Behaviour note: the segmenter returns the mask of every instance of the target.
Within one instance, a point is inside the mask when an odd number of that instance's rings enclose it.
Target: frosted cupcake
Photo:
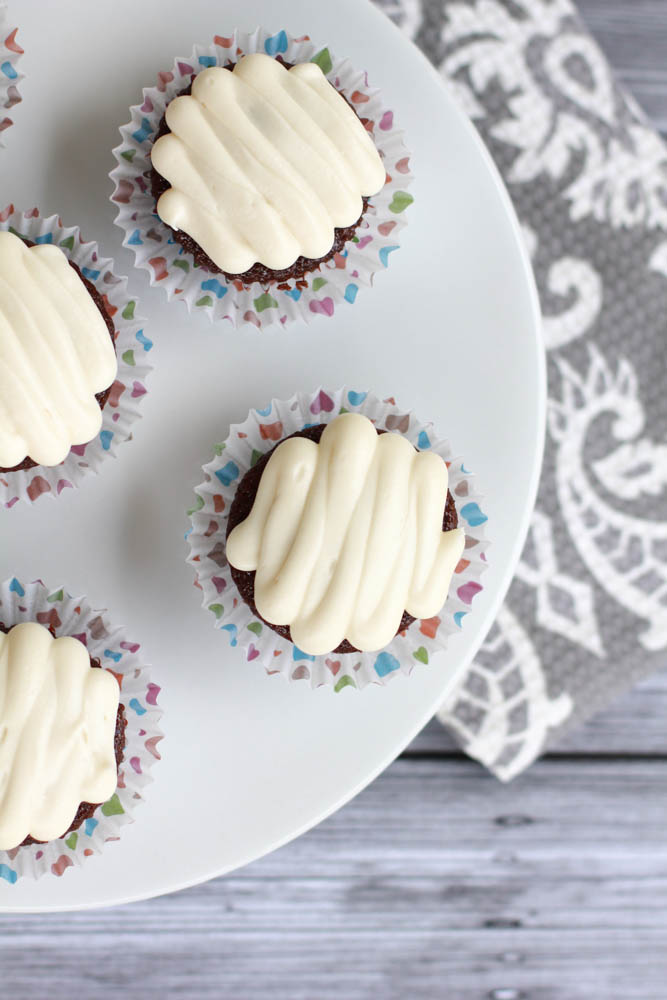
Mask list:
[[[465,538],[449,488],[445,460],[432,452],[419,452],[401,435],[379,431],[365,415],[346,412],[329,423],[297,432],[270,451],[242,478],[229,514],[226,556],[241,597],[264,623],[309,655],[379,651],[416,620],[434,617],[444,605],[454,571],[463,551]]]
[[[39,245],[22,239],[7,230],[0,232],[0,270],[4,279],[0,286],[0,405],[0,474],[42,466],[50,467],[62,464],[73,446],[89,443],[101,431],[103,411],[118,370],[114,344],[114,324],[98,291],[59,247],[46,243]]]
[[[289,65],[266,54],[256,53],[241,58],[231,66],[206,68],[195,77],[190,88],[168,104],[151,152],[151,186],[159,218],[173,230],[173,237],[209,272],[250,286],[255,281],[265,286],[301,278],[342,251],[356,233],[370,196],[378,194],[385,182],[385,169],[376,147],[354,110],[327,80],[318,64],[310,62]]]
[[[117,165],[112,172],[118,224],[125,230],[125,244],[135,252],[138,265],[148,269],[153,283],[211,317],[260,326],[315,314],[332,315],[338,303],[353,303],[360,285],[369,283],[397,247],[403,211],[414,200],[404,189],[410,180],[409,157],[391,111],[363,74],[304,36],[294,39],[283,30],[274,35],[260,29],[214,37],[214,45],[196,45],[191,56],[176,59],[171,69],[160,72],[158,86],[144,89],[142,104],[131,108],[131,122],[121,128],[122,144],[114,150]]]
[[[4,777],[0,792],[0,851],[56,840],[77,829],[115,792],[125,744],[125,707],[121,704],[118,680],[87,654],[86,647],[76,638],[67,635],[56,638],[43,624],[24,622],[8,629],[0,622],[0,676],[5,693],[0,708],[0,772]]]
[[[158,691],[140,654],[141,647],[82,596],[71,597],[63,586],[51,591],[40,581],[24,582],[14,577],[0,583],[0,862],[0,879],[9,884],[49,873],[59,877],[72,867],[80,865],[121,837],[123,828],[144,798],[153,763],[161,758],[157,746],[161,739]]]
[[[426,663],[461,626],[475,596],[482,588],[480,577],[486,564],[483,514],[471,474],[428,425],[398,407],[393,399],[381,401],[370,393],[344,388],[303,393],[252,412],[244,423],[235,425],[204,469],[205,479],[196,489],[196,502],[191,511],[190,557],[205,604],[232,645],[244,648],[247,661],[262,664],[268,672],[319,685],[363,687]]]
[[[100,470],[103,461],[115,454],[117,445],[131,437],[131,426],[140,414],[139,406],[146,393],[145,380],[150,368],[145,359],[152,346],[135,311],[136,303],[127,293],[126,279],[115,274],[113,261],[102,257],[95,242],[84,241],[77,227],[65,227],[58,216],[42,217],[37,208],[20,212],[11,204],[0,212],[0,266],[6,279],[0,288],[0,505],[10,508],[20,500],[32,503],[44,495],[56,495],[78,486],[85,475]]]

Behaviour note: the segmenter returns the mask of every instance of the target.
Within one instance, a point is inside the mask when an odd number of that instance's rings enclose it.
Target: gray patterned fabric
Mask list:
[[[525,232],[541,296],[544,336],[548,354],[549,401],[546,455],[538,499],[528,540],[507,600],[474,665],[438,714],[467,750],[506,781],[516,775],[565,730],[595,712],[642,677],[667,663],[667,150],[631,98],[616,86],[609,67],[569,0],[378,0],[381,6],[428,54],[475,122],[502,173]]]

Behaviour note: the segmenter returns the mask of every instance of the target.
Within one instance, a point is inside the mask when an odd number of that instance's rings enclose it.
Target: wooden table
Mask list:
[[[96,1000],[100,998],[269,1000],[667,1000],[667,676],[654,677],[590,723],[507,788],[462,755],[439,725],[432,722],[404,755],[350,805],[301,839],[242,871],[177,895],[117,909],[80,914],[0,917],[0,999],[5,1000]],[[581,10],[622,78],[662,129],[667,131],[667,0],[580,0]]]

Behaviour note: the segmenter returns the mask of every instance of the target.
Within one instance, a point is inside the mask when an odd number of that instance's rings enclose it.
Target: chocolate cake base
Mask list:
[[[265,286],[290,282],[296,280],[298,287],[305,274],[319,269],[320,265],[331,259],[343,250],[346,243],[354,237],[368,206],[369,199],[364,196],[362,213],[353,225],[343,228],[335,228],[332,246],[328,253],[316,259],[299,256],[289,268],[279,270],[269,268],[262,264],[257,263],[243,273],[233,273],[222,270],[193,238],[183,231],[169,228],[172,238],[181,245],[186,252],[193,256],[195,263],[211,274],[221,274],[229,281],[237,281],[247,286],[257,282]],[[155,200],[155,211],[157,215],[157,200],[171,186],[151,164],[149,179],[152,195]],[[154,141],[170,131],[164,114],[159,124]],[[191,94],[191,85],[177,93],[176,97]],[[288,69],[294,65],[278,56],[277,59]],[[234,63],[229,62],[223,68],[233,71]],[[343,98],[357,115],[356,110],[341,93]]]
[[[259,459],[255,466],[246,472],[238,486],[229,513],[226,538],[236,525],[244,521],[250,515],[259,486],[262,473],[273,452],[283,442],[278,442],[271,450]],[[254,598],[255,571],[241,571],[230,565],[231,575],[243,600],[250,608],[253,614],[272,630],[292,643],[289,625],[276,625],[268,622],[258,613]],[[448,489],[446,504],[443,513],[443,531],[454,530],[458,525],[458,517],[454,500]],[[327,425],[321,424],[297,432],[282,440],[287,440],[292,437],[304,437],[318,443]],[[345,639],[332,653],[353,653],[359,651]],[[396,634],[403,632],[416,620],[405,611]],[[377,430],[380,435],[387,432],[383,430]]]
[[[123,759],[123,754],[126,742],[125,731],[127,724],[124,705],[120,702],[117,712],[114,739],[114,750],[117,769],[119,769]],[[71,823],[61,836],[65,836],[69,833],[79,828],[86,819],[90,818],[101,803],[95,803],[81,802]],[[27,846],[38,843],[46,843],[28,835],[18,846]],[[101,663],[99,659],[90,657],[90,664],[92,668],[101,669]],[[7,627],[0,621],[0,631],[6,634],[15,626]],[[57,633],[50,626],[49,630],[55,638]]]
[[[109,332],[115,350],[116,331],[113,321],[108,314],[102,297],[95,286],[83,275],[79,267],[73,261],[68,261],[69,265],[73,268],[83,283],[102,316]],[[26,470],[37,467],[37,463],[27,456],[22,462],[12,467],[0,467],[0,474]],[[96,394],[96,399],[102,411],[108,400],[112,387],[111,385],[101,393]],[[36,245],[33,241],[25,239],[22,241],[29,247]]]

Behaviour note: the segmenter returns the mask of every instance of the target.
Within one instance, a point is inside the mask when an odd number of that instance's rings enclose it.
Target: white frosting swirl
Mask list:
[[[217,66],[204,70],[194,80],[191,96],[176,97],[167,107],[166,120],[171,132],[156,140],[151,155],[154,167],[172,186],[158,199],[157,212],[165,223],[190,235],[222,270],[240,274],[258,262],[272,269],[288,268],[301,255],[316,259],[328,253],[333,245],[334,228],[354,225],[362,211],[362,195],[371,196],[383,188],[386,173],[376,147],[357,116],[314,63],[297,64],[288,70],[275,59],[261,53],[242,57],[232,71]]]
[[[23,623],[0,635],[0,850],[16,848],[29,834],[38,840],[47,841],[62,836],[72,821],[81,802],[104,803],[113,793],[117,784],[114,738],[119,696],[118,682],[107,670],[91,668],[87,650],[80,641],[72,637],[54,638],[44,626],[34,623]]]
[[[103,416],[94,395],[106,389],[113,383],[117,370],[117,359],[105,321],[82,281],[59,248],[48,244],[27,247],[19,237],[3,230],[0,234],[0,467],[11,468],[28,456],[39,465],[54,466],[64,461],[72,445],[87,443],[100,431]]]
[[[368,417],[353,413],[340,415],[326,427],[318,444],[304,437],[289,438],[276,448],[263,471],[250,516],[232,530],[227,541],[227,559],[233,567],[245,571],[255,570],[254,597],[259,614],[271,624],[289,625],[294,645],[310,655],[328,654],[346,638],[359,650],[373,651],[388,645],[397,631],[404,609],[415,618],[430,618],[440,612],[465,543],[461,528],[443,532],[442,525],[448,490],[448,471],[444,460],[434,453],[417,451],[406,439],[395,433],[378,434]]]

